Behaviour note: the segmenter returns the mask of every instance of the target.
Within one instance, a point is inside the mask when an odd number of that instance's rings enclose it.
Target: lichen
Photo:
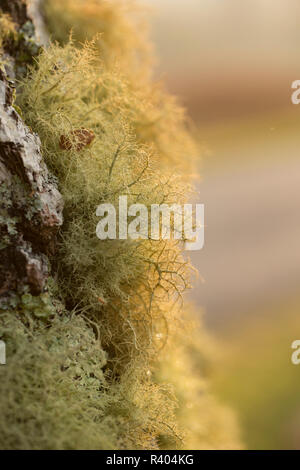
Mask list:
[[[7,350],[7,366],[0,368],[0,387],[1,391],[0,414],[1,448],[26,449],[122,449],[157,448],[157,436],[163,433],[168,435],[173,441],[179,438],[176,431],[174,408],[176,404],[171,390],[168,386],[155,384],[138,368],[121,377],[117,382],[112,382],[107,371],[107,354],[102,347],[97,325],[79,316],[65,312],[52,316],[51,321],[45,317],[38,319],[27,312],[8,312],[1,317],[0,338],[6,342]]]
[[[187,176],[187,180],[197,175],[197,161],[199,157],[199,152],[191,136],[191,126],[184,109],[179,103],[178,98],[165,93],[163,84],[152,81],[153,49],[149,36],[147,22],[145,18],[146,9],[134,0],[127,1],[117,0],[46,0],[44,5],[46,20],[53,38],[63,45],[67,45],[71,33],[77,47],[82,47],[86,40],[93,40],[98,53],[94,56],[104,63],[108,69],[115,72],[116,76],[126,77],[126,84],[136,92],[126,101],[128,116],[140,141],[154,146],[159,154],[160,163]],[[115,104],[117,107],[119,91],[123,96],[122,89],[125,85],[120,83],[114,90],[115,98]],[[109,93],[114,93],[112,87]]]
[[[182,240],[98,240],[95,233],[97,223],[96,208],[102,202],[117,204],[119,195],[128,195],[128,204],[139,202],[149,207],[153,203],[181,204],[187,201],[190,189],[185,161],[191,161],[196,149],[187,131],[184,113],[174,100],[146,78],[147,61],[136,62],[136,58],[147,46],[119,2],[92,0],[89,4],[79,1],[47,2],[46,11],[54,37],[61,41],[62,45],[54,44],[42,51],[18,88],[17,106],[26,122],[41,139],[43,156],[64,198],[64,223],[59,234],[59,245],[50,258],[53,277],[39,296],[28,291],[14,292],[15,296],[0,315],[0,337],[7,344],[7,366],[0,368],[0,447],[7,449],[102,449],[231,448],[240,446],[234,418],[210,396],[204,371],[200,367],[206,348],[202,327],[195,327],[189,315],[184,316],[181,307],[183,293],[189,288],[191,268],[182,251]],[[12,184],[5,187],[2,226],[6,241],[13,244],[20,220],[34,224],[36,202]],[[80,44],[69,39],[69,29],[73,25],[75,38],[92,38],[96,32],[105,32],[93,41]],[[80,146],[77,137],[83,130],[94,138]],[[137,64],[145,70],[136,75]],[[12,203],[19,211],[11,212]]]
[[[152,45],[148,37],[148,26],[143,9],[135,0],[86,0],[45,0],[44,5],[44,12],[51,35],[62,45],[68,44],[70,32],[79,45],[86,41],[95,39],[96,46],[102,58],[108,67],[114,67],[130,76],[136,84],[150,76],[153,59]]]
[[[155,203],[183,203],[186,199],[187,187],[178,177],[158,167],[159,150],[153,141],[152,147],[137,139],[134,112],[138,113],[148,98],[140,99],[123,77],[99,65],[97,51],[92,43],[87,43],[83,49],[76,49],[72,42],[64,47],[53,45],[39,56],[37,68],[33,68],[23,83],[19,101],[27,123],[39,134],[46,162],[59,181],[59,187],[65,202],[63,235],[57,262],[62,295],[67,305],[82,310],[95,319],[101,319],[104,344],[111,349],[111,358],[126,367],[134,355],[150,356],[156,348],[152,337],[157,333],[155,323],[168,316],[172,319],[172,311],[162,312],[164,303],[181,295],[188,286],[189,265],[180,252],[182,243],[178,240],[98,240],[95,231],[97,223],[96,210],[98,204],[108,202],[117,205],[119,195],[127,195],[129,203],[143,203],[148,207]],[[60,145],[62,135],[67,136],[70,142],[75,141],[74,130],[80,128],[91,129],[96,136],[91,146],[76,150],[76,142],[67,150]],[[83,67],[86,73],[79,73]]]

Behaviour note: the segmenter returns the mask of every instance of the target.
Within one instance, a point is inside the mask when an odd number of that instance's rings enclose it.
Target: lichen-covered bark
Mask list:
[[[34,295],[38,295],[44,291],[49,272],[47,255],[55,251],[55,241],[59,227],[62,223],[62,215],[63,203],[62,198],[57,188],[55,179],[50,175],[42,158],[39,138],[24,123],[14,106],[14,81],[8,80],[3,66],[0,72],[0,222],[0,307],[16,301],[16,296],[27,291]],[[3,11],[9,13],[20,30],[25,26],[33,31],[33,23],[28,14],[26,3],[20,0],[0,0],[0,6]],[[18,49],[16,43],[14,48],[10,48],[10,70],[18,65]],[[31,43],[38,50],[39,46],[31,32]],[[21,47],[24,47],[24,34],[22,33]]]

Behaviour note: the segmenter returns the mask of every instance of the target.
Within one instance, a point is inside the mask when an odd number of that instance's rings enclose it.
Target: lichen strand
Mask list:
[[[143,203],[148,207],[155,203],[184,203],[187,190],[179,178],[159,169],[157,156],[159,151],[154,142],[151,147],[136,139],[136,126],[134,115],[144,111],[146,96],[143,100],[121,76],[98,64],[97,50],[88,42],[83,49],[76,49],[71,42],[63,48],[53,45],[39,56],[38,69],[34,68],[23,83],[19,104],[27,122],[41,137],[46,162],[59,181],[65,204],[65,221],[58,264],[61,294],[70,308],[76,308],[101,322],[103,331],[103,344],[111,350],[111,359],[121,363],[126,368],[134,355],[151,356],[155,348],[153,337],[157,332],[156,324],[163,317],[166,323],[173,318],[170,310],[164,308],[164,304],[176,299],[188,286],[188,263],[183,259],[179,240],[114,240],[98,241],[95,232],[97,221],[95,213],[98,204],[106,202],[118,205],[119,195],[128,195],[128,204]],[[77,150],[75,129],[91,129],[95,135],[92,145]],[[70,150],[61,147],[61,136],[66,136],[70,145]]]
[[[93,40],[98,53],[94,60],[102,60],[108,69],[115,72],[117,76],[121,74],[126,77],[126,87],[124,82],[114,89],[115,102],[117,106],[120,91],[124,106],[124,94],[128,87],[135,90],[130,96],[126,104],[130,121],[139,140],[144,143],[154,145],[159,154],[160,163],[188,177],[197,175],[197,167],[198,151],[187,129],[191,127],[184,110],[178,103],[176,98],[165,93],[161,83],[154,83],[150,80],[152,71],[153,55],[151,44],[148,38],[147,25],[144,18],[145,13],[135,0],[92,0],[88,2],[84,0],[45,0],[45,12],[47,23],[54,38],[62,44],[68,44],[70,30],[78,48],[88,40]],[[114,92],[111,87],[110,93]]]
[[[116,382],[112,382],[107,371],[107,354],[103,349],[97,325],[79,316],[71,315],[56,306],[60,312],[47,317],[35,318],[25,310],[2,314],[1,319],[0,335],[7,345],[8,366],[0,369],[1,398],[0,405],[0,425],[1,439],[0,448],[31,449],[153,449],[158,447],[157,436],[163,434],[178,445],[180,436],[176,427],[174,409],[176,404],[170,387],[156,384],[138,367],[130,374],[125,374]]]
[[[148,27],[143,10],[135,0],[91,0],[87,1],[83,0],[45,0],[44,5],[44,11],[47,21],[47,25],[53,37],[63,45],[68,44],[70,31],[79,44],[96,37],[95,43],[101,55],[107,66],[120,69],[132,78],[135,84],[148,78],[151,72],[152,56],[152,46],[148,38]]]

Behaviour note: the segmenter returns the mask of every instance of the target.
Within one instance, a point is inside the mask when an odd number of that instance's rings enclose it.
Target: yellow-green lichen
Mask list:
[[[152,146],[141,141],[136,134],[136,123],[133,117],[150,97],[140,99],[123,77],[98,64],[97,50],[90,43],[78,50],[70,43],[64,47],[53,45],[39,56],[37,68],[33,68],[27,79],[23,83],[19,103],[27,122],[41,138],[43,152],[48,166],[58,179],[59,188],[65,200],[64,225],[57,263],[62,295],[68,306],[82,311],[102,324],[104,344],[111,349],[112,359],[125,365],[136,355],[150,356],[155,349],[153,338],[157,332],[156,322],[168,316],[172,319],[171,310],[163,313],[163,305],[182,293],[188,285],[188,264],[181,254],[181,242],[177,240],[98,240],[95,231],[97,223],[96,208],[101,203],[111,203],[117,206],[119,196],[128,195],[128,205],[141,202],[148,207],[155,203],[183,203],[186,199],[186,187],[179,177],[159,168],[159,150],[153,141]],[[67,150],[61,148],[60,143],[62,134],[72,140],[73,130],[81,128],[91,129],[95,135],[94,143],[78,152],[75,147]]]
[[[157,448],[157,435],[165,432],[172,440],[177,439],[174,410],[176,403],[170,390],[167,386],[154,385],[138,368],[122,377],[116,382],[111,382],[106,371],[107,355],[101,345],[101,337],[93,324],[79,316],[65,314],[55,314],[51,321],[39,320],[28,315],[7,312],[1,315],[0,338],[6,342],[7,364],[0,368],[0,388],[1,392],[0,411],[0,430],[1,434],[0,449],[76,449]]]
[[[56,0],[45,0],[44,5],[44,11],[47,23],[51,36],[63,45],[68,44],[70,32],[72,30],[72,36],[80,43],[96,38],[96,45],[107,66],[115,67],[124,72],[136,82],[149,76],[150,68],[152,61],[152,47],[147,34],[148,27],[142,9],[135,0],[66,0],[62,1]]]
[[[174,99],[148,80],[148,47],[143,30],[137,31],[125,2],[103,0],[46,1],[46,13],[52,34],[62,45],[53,44],[41,54],[18,90],[18,105],[27,123],[41,138],[43,156],[58,184],[65,201],[64,224],[60,232],[58,248],[51,260],[54,281],[50,281],[49,292],[36,297],[23,292],[17,303],[0,315],[0,338],[7,343],[7,365],[0,369],[0,448],[19,449],[146,449],[169,448],[240,448],[236,424],[230,413],[218,404],[210,395],[205,372],[201,366],[206,355],[206,340],[201,328],[194,328],[192,317],[183,315],[180,306],[182,295],[189,285],[190,267],[182,252],[182,242],[177,240],[99,240],[96,236],[96,207],[105,201],[117,205],[119,195],[127,195],[129,204],[139,202],[149,207],[153,203],[181,204],[187,201],[190,187],[187,182],[196,150],[186,128],[186,116]],[[81,128],[96,136],[89,145],[79,146],[76,136]],[[79,44],[68,40],[71,28],[75,38],[85,43]],[[84,42],[100,32],[101,36],[88,43]]]

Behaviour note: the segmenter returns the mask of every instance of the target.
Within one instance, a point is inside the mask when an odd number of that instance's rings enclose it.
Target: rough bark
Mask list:
[[[54,253],[57,232],[62,222],[63,202],[54,178],[50,175],[42,158],[40,140],[25,124],[20,115],[14,107],[14,82],[7,78],[7,70],[0,70],[0,225],[0,304],[4,307],[19,295],[28,291],[33,295],[37,295],[45,291],[49,270],[49,264],[47,255]],[[34,50],[38,51],[39,47],[33,29],[33,18],[30,17],[26,3],[22,0],[0,0],[0,8],[11,15],[23,35],[19,46],[23,48],[28,38],[24,33],[24,25],[30,32],[30,47],[35,46]],[[13,70],[18,74],[18,47],[13,47],[8,52],[11,57],[10,66],[10,77],[14,75]],[[37,10],[30,10],[33,15]]]
[[[6,13],[10,14],[10,15],[15,23],[20,27],[27,21],[29,21],[28,9],[26,0],[1,0],[0,3],[1,10]]]

